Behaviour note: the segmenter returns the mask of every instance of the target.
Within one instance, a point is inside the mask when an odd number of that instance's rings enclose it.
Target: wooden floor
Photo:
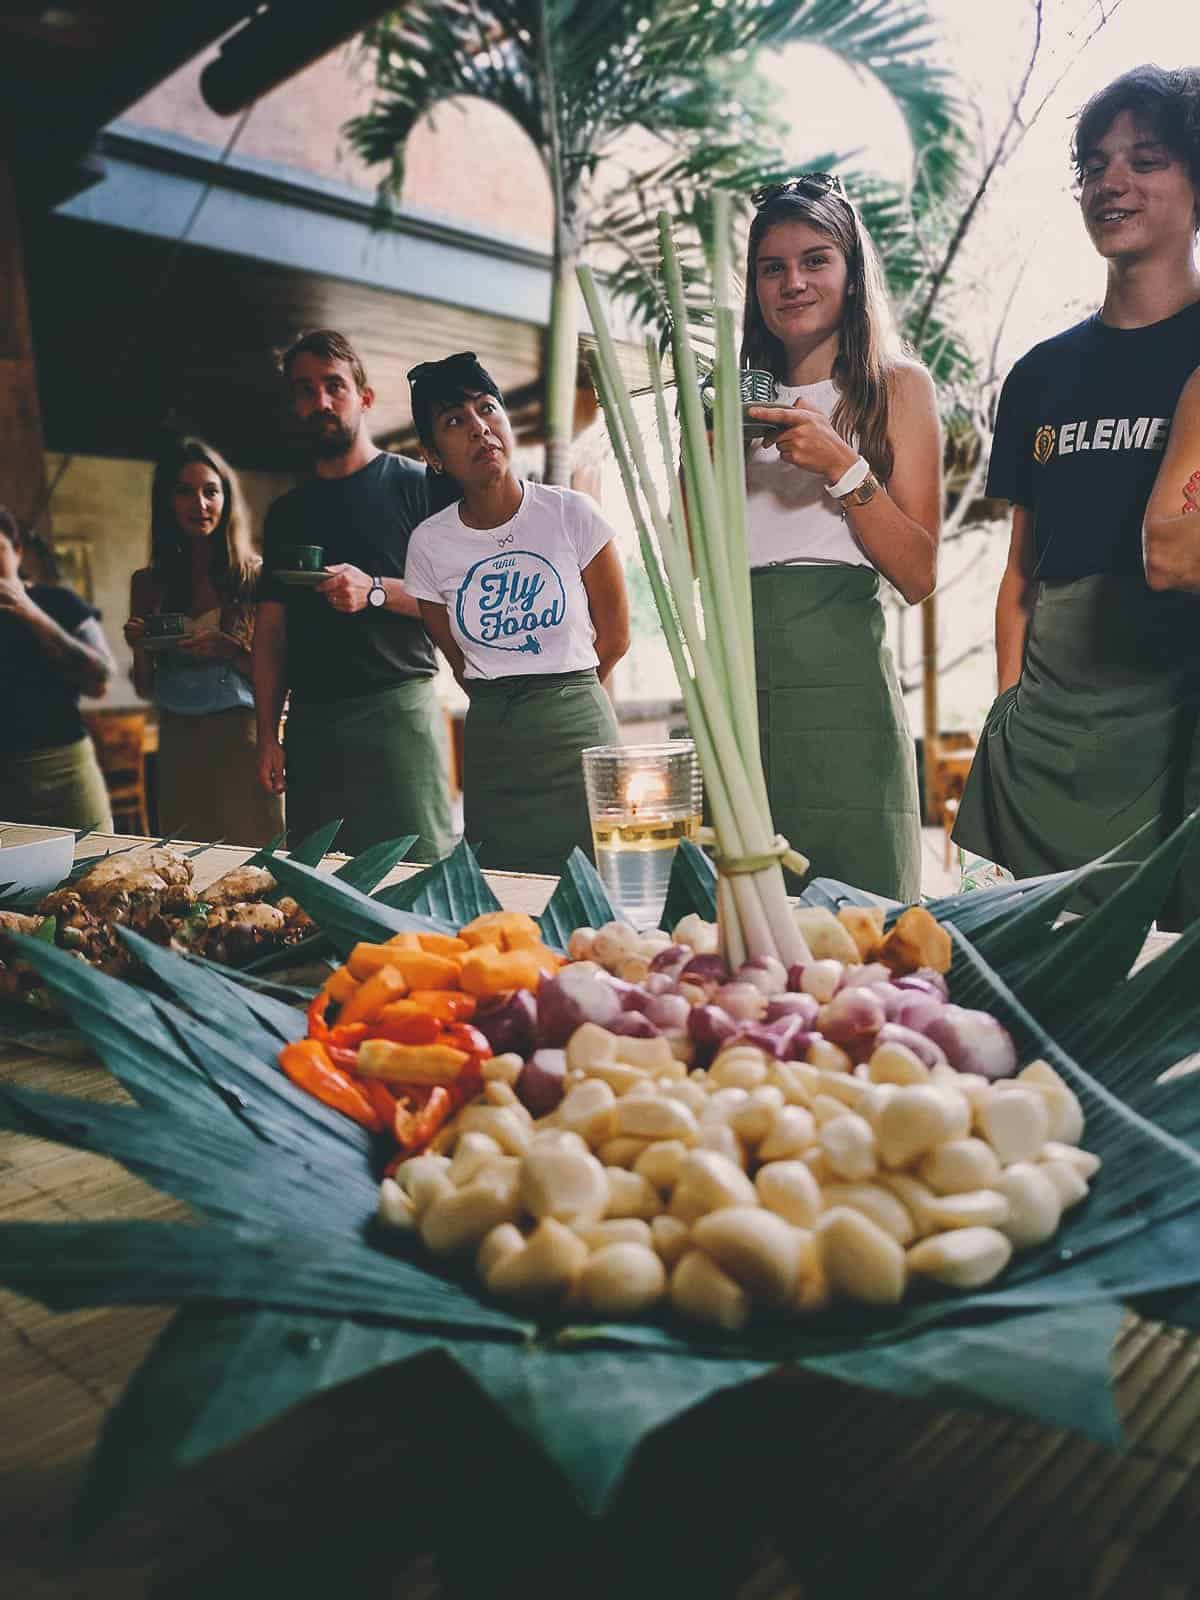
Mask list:
[[[1129,1317],[1113,1356],[1127,1446],[1123,1455],[1020,1419],[943,1411],[808,1379],[806,1422],[795,1438],[795,1512],[777,1516],[729,1592],[730,1600],[815,1600],[815,1596],[884,1592],[838,1589],[837,1553],[847,1540],[863,1540],[895,1560],[889,1595],[999,1600],[1183,1600],[1200,1592],[1200,1340]],[[152,1566],[109,1553],[72,1557],[66,1537],[69,1508],[104,1415],[171,1313],[156,1309],[104,1310],[57,1316],[16,1295],[0,1294],[0,1596],[24,1600],[144,1600],[152,1586]],[[176,1216],[180,1209],[111,1163],[23,1137],[0,1135],[0,1219],[14,1221]],[[124,1098],[112,1079],[88,1057],[63,1058],[0,1046],[0,1072],[8,1083],[111,1101]],[[426,1557],[398,1560],[392,1594],[405,1600],[449,1600]],[[537,907],[549,885],[498,881],[503,898]]]

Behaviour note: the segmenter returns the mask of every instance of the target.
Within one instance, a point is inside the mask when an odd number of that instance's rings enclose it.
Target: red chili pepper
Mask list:
[[[304,1039],[285,1045],[279,1055],[280,1065],[291,1080],[319,1100],[346,1115],[374,1132],[381,1131],[384,1124],[377,1110],[360,1085],[338,1068],[321,1042],[313,1039]]]
[[[367,1037],[369,1030],[368,1024],[360,1022],[333,1026],[328,1033],[328,1044],[333,1047],[344,1048],[354,1048]]]
[[[411,1155],[424,1147],[455,1109],[455,1101],[447,1087],[437,1085],[432,1088],[422,1108],[415,1113],[397,1104],[393,1126],[398,1145],[405,1155]]]
[[[355,1081],[361,1088],[379,1116],[385,1128],[390,1129],[394,1127],[396,1115],[400,1104],[395,1094],[379,1079],[356,1079]]]
[[[412,1045],[428,1045],[439,1041],[443,1024],[433,1015],[424,1011],[414,1012],[399,1009],[408,1002],[399,1002],[396,1008],[388,1007],[369,1025],[371,1037],[382,1038],[398,1043]]]
[[[492,1054],[492,1048],[486,1036],[472,1024],[464,1022],[458,1022],[445,1025],[441,1036],[442,1042],[464,1051],[469,1055],[480,1060],[489,1059]]]
[[[330,1059],[341,1071],[354,1075],[357,1071],[357,1048],[338,1047],[331,1044],[326,1046]]]

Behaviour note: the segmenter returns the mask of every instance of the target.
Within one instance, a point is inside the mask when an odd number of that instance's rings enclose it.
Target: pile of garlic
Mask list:
[[[487,1290],[505,1302],[613,1318],[637,1315],[666,1300],[684,1316],[735,1331],[759,1308],[795,1317],[824,1309],[835,1296],[880,1305],[899,1303],[914,1278],[969,1291],[1002,1273],[1014,1250],[1041,1244],[1056,1232],[1064,1210],[1084,1200],[1100,1159],[1078,1147],[1084,1124],[1079,1099],[1057,1073],[1041,1060],[1002,1082],[924,1064],[902,1045],[884,1045],[856,1069],[832,1050],[827,1065],[777,1061],[753,1046],[733,1045],[706,1070],[688,1071],[664,1038],[621,1038],[589,1022],[576,1030],[567,1047],[568,1088],[557,1110],[535,1121],[512,1091],[523,1062],[513,1054],[485,1064],[486,1091],[445,1130],[438,1152],[415,1157],[382,1183],[378,1216],[383,1225],[415,1231],[435,1256],[473,1256]]]

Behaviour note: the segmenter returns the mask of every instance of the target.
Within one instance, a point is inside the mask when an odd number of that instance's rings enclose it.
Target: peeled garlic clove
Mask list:
[[[680,1257],[671,1274],[669,1292],[672,1305],[683,1315],[733,1331],[742,1329],[750,1316],[751,1299],[741,1287],[700,1250],[690,1248]]]
[[[827,1039],[817,1038],[811,1042],[806,1052],[805,1063],[820,1070],[849,1074],[853,1064],[849,1054]]]
[[[835,1099],[851,1109],[858,1110],[869,1093],[870,1084],[852,1073],[832,1072],[821,1070],[821,1095]]]
[[[599,1143],[613,1136],[616,1097],[610,1086],[595,1079],[587,1079],[568,1091],[557,1110],[556,1117],[559,1125],[563,1128],[577,1133],[589,1143]]]
[[[552,1218],[546,1218],[536,1226],[522,1249],[502,1255],[492,1266],[485,1279],[489,1290],[499,1297],[525,1303],[561,1301],[570,1292],[582,1271],[588,1256],[587,1246],[574,1232]]]
[[[690,1230],[686,1223],[667,1215],[659,1215],[649,1223],[653,1246],[669,1274],[690,1246]]]
[[[833,1288],[853,1299],[875,1304],[896,1304],[903,1298],[906,1277],[905,1252],[894,1238],[860,1212],[845,1206],[837,1206],[823,1214],[814,1231],[823,1265]]]
[[[712,1151],[721,1155],[740,1167],[744,1165],[744,1155],[741,1144],[729,1123],[720,1118],[702,1120],[700,1124],[700,1148]]]
[[[907,1252],[907,1266],[913,1273],[931,1278],[950,1287],[966,1290],[978,1288],[995,1278],[1007,1266],[1012,1254],[1012,1245],[1004,1234],[991,1227],[980,1226],[960,1229],[926,1238]]]
[[[503,1223],[514,1222],[520,1213],[519,1176],[515,1162],[510,1168],[497,1162],[483,1170],[468,1184],[434,1200],[421,1212],[420,1229],[422,1241],[434,1255],[448,1255],[475,1248],[490,1231]]]
[[[603,1170],[607,1180],[608,1194],[605,1216],[609,1218],[621,1218],[634,1217],[648,1220],[660,1212],[661,1204],[657,1190],[643,1175],[623,1168],[611,1167]]]
[[[1102,1165],[1100,1157],[1092,1152],[1074,1146],[1051,1141],[1046,1141],[1038,1161],[1063,1161],[1074,1168],[1086,1182],[1090,1182]]]
[[[995,1091],[976,1111],[981,1134],[992,1147],[1003,1166],[1032,1161],[1039,1155],[1048,1135],[1049,1118],[1044,1099],[1034,1090],[1014,1087],[1005,1092]]]
[[[769,1069],[767,1081],[780,1089],[787,1103],[809,1107],[813,1098],[820,1090],[819,1070],[806,1063],[796,1062],[774,1062]]]
[[[475,1263],[478,1274],[487,1283],[492,1271],[500,1261],[511,1255],[519,1253],[525,1249],[525,1240],[519,1228],[514,1223],[502,1223],[488,1232],[479,1245]]]
[[[999,1161],[991,1146],[983,1140],[971,1137],[944,1141],[938,1145],[923,1158],[918,1169],[918,1177],[937,1194],[950,1194],[988,1188],[1001,1169]]]
[[[462,1185],[470,1181],[487,1162],[502,1154],[498,1143],[487,1134],[468,1131],[459,1136],[447,1174],[456,1185]]]
[[[1055,1184],[1039,1165],[1028,1162],[1017,1162],[1004,1170],[993,1186],[1009,1201],[1010,1217],[1001,1229],[1017,1249],[1027,1248],[1044,1242],[1054,1234],[1061,1220],[1062,1204]]]
[[[664,1296],[666,1289],[666,1273],[661,1259],[647,1243],[618,1242],[603,1247],[590,1255],[579,1276],[575,1297],[595,1315],[617,1317],[635,1316],[648,1309]]]
[[[788,1159],[767,1163],[759,1168],[753,1181],[762,1205],[798,1228],[812,1228],[825,1206],[821,1188],[809,1167],[802,1160]]]
[[[652,1237],[649,1223],[639,1218],[628,1217],[605,1220],[587,1227],[577,1227],[576,1231],[593,1253],[610,1245],[620,1243],[633,1243],[652,1248]]]
[[[933,1232],[935,1228],[929,1213],[929,1206],[936,1198],[933,1191],[923,1183],[904,1173],[881,1173],[877,1179],[878,1184],[898,1199],[910,1214],[916,1234],[920,1236]]]
[[[952,1111],[942,1093],[931,1085],[897,1086],[881,1109],[878,1121],[877,1140],[882,1159],[890,1168],[901,1168],[918,1159],[937,1144],[949,1136],[954,1122]]]
[[[820,1192],[826,1207],[847,1206],[861,1213],[904,1246],[910,1244],[917,1234],[913,1219],[907,1207],[888,1189],[873,1183],[829,1184]]]
[[[766,1082],[768,1077],[768,1064],[763,1052],[734,1047],[719,1054],[709,1070],[710,1080],[723,1088],[734,1087],[748,1091]]]
[[[745,1171],[726,1157],[709,1150],[690,1150],[682,1166],[670,1207],[670,1214],[690,1223],[703,1214],[729,1206],[757,1204],[757,1194]]]
[[[613,1124],[616,1133],[653,1140],[679,1139],[687,1145],[697,1144],[699,1137],[699,1128],[696,1119],[683,1103],[665,1096],[644,1098],[627,1095],[616,1102],[613,1112]]]
[[[381,1181],[377,1214],[378,1221],[386,1227],[403,1231],[413,1231],[416,1226],[416,1213],[410,1198],[393,1179],[385,1178]]]
[[[617,1136],[598,1145],[595,1154],[604,1167],[624,1167],[631,1168],[649,1146],[648,1140],[624,1136]]]
[[[1038,1169],[1050,1178],[1057,1192],[1063,1210],[1068,1209],[1086,1198],[1089,1191],[1088,1184],[1080,1172],[1073,1164],[1063,1161],[1042,1159],[1036,1164]]]
[[[521,1163],[520,1196],[523,1207],[535,1219],[551,1217],[558,1221],[579,1226],[586,1226],[598,1221],[604,1216],[609,1197],[606,1169],[595,1156],[568,1147],[552,1146],[530,1150]]]
[[[838,1176],[853,1182],[873,1176],[877,1165],[875,1135],[868,1121],[852,1112],[846,1113],[825,1123],[819,1129],[819,1141],[830,1167]]]
[[[757,1145],[770,1131],[775,1113],[782,1110],[785,1102],[782,1092],[777,1086],[765,1084],[753,1090],[745,1102],[732,1112],[729,1119],[730,1126],[740,1139],[751,1145]]]
[[[815,1314],[828,1308],[832,1300],[833,1292],[814,1234],[810,1231],[799,1230],[800,1246],[797,1271],[790,1304],[792,1310],[801,1315]]]
[[[812,1114],[818,1127],[823,1124],[846,1113],[847,1108],[844,1102],[822,1092],[814,1097],[812,1104]]]
[[[759,1161],[770,1162],[796,1156],[812,1145],[816,1136],[816,1123],[813,1113],[801,1106],[786,1105],[775,1110],[771,1115],[767,1132],[759,1145],[757,1153]],[[845,1109],[838,1103],[840,1112]]]
[[[800,1232],[780,1217],[758,1205],[722,1209],[698,1220],[692,1228],[693,1243],[757,1301],[771,1305],[786,1304],[792,1294],[799,1262]]]
[[[898,1043],[888,1044],[884,1043],[875,1050],[868,1061],[869,1076],[873,1082],[901,1085],[923,1084],[930,1082],[930,1070],[910,1048]]]
[[[977,1226],[1000,1227],[1009,1220],[1010,1208],[1005,1196],[996,1187],[937,1196],[926,1204],[925,1215],[937,1231]]]
[[[659,1190],[668,1192],[678,1180],[688,1148],[679,1140],[655,1141],[644,1146],[634,1163],[633,1170],[643,1176]]]

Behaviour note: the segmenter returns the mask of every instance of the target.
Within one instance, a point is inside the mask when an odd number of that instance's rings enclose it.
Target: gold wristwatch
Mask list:
[[[844,515],[848,508],[866,505],[873,499],[881,486],[873,472],[869,472],[857,487],[838,497],[837,502]]]

